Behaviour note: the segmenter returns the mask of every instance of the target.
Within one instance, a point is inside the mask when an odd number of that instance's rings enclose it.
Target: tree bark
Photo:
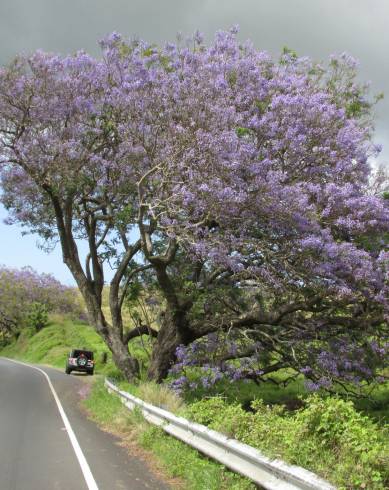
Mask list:
[[[112,353],[114,362],[117,367],[124,375],[127,381],[132,381],[138,376],[139,372],[139,364],[136,358],[131,357],[128,350],[128,346],[122,343],[121,339],[115,338],[111,338],[107,343]]]
[[[131,357],[128,349],[128,345],[123,338],[121,331],[116,324],[112,326],[108,325],[100,308],[97,307],[95,300],[96,299],[87,294],[87,298],[84,296],[88,311],[89,321],[102,338],[112,353],[113,360],[118,369],[123,373],[127,381],[132,382],[139,374],[139,363],[135,358]]]
[[[173,312],[168,308],[165,313],[161,328],[158,333],[157,340],[153,348],[148,374],[148,379],[161,383],[166,377],[171,367],[176,359],[176,350],[179,345],[186,345],[190,342],[189,331],[187,327],[186,312],[184,311]]]

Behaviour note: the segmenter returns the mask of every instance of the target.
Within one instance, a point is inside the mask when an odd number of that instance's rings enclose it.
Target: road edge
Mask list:
[[[35,370],[44,375],[48,384],[64,424],[73,449],[85,480],[88,490],[99,490],[90,468],[79,443],[61,403],[48,374],[41,369],[33,365],[17,360],[12,359],[5,357],[1,357],[6,360]]]

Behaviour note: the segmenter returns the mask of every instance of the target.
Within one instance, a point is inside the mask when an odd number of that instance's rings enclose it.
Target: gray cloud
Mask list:
[[[82,48],[94,55],[98,54],[97,40],[114,30],[129,36],[136,36],[158,43],[174,39],[178,30],[188,35],[198,28],[210,39],[216,30],[239,24],[241,39],[250,38],[259,49],[268,50],[275,55],[285,44],[300,53],[323,61],[330,53],[347,51],[360,60],[360,78],[366,80],[372,80],[372,92],[386,92],[389,78],[389,58],[387,51],[389,44],[389,32],[387,25],[389,18],[389,2],[382,0],[242,0],[202,0],[194,2],[185,0],[0,0],[0,63],[4,63],[19,52],[29,52],[39,48],[49,51],[68,53]],[[389,89],[388,98],[379,104],[377,111],[377,126],[376,139],[384,144],[382,159],[389,161]]]

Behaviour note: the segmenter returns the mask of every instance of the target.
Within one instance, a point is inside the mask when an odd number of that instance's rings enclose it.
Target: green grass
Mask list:
[[[291,382],[286,386],[278,386],[270,382],[257,384],[252,381],[238,381],[232,383],[226,379],[219,382],[211,389],[205,390],[200,388],[184,393],[185,400],[189,403],[199,400],[207,396],[221,396],[227,401],[231,403],[238,402],[245,406],[249,404],[252,400],[260,398],[267,404],[291,404],[300,398],[306,396],[307,394],[302,377]],[[287,372],[281,373],[272,376],[280,382],[289,374]]]
[[[146,422],[140,412],[136,410],[131,412],[124,408],[117,396],[109,394],[104,387],[102,380],[97,380],[92,389],[90,396],[83,402],[94,420],[95,420],[108,430],[121,435],[126,440],[136,443],[146,450],[152,453],[167,476],[179,479],[178,486],[190,490],[253,490],[257,487],[246,479],[229,471],[223,466],[204,457],[195,450],[183,443],[171,437],[158,428],[150,425]]]
[[[120,374],[114,365],[109,354],[107,364],[101,364],[101,357],[103,352],[108,352],[108,348],[92,327],[80,322],[75,322],[65,317],[57,315],[51,317],[49,325],[37,333],[32,329],[27,328],[22,331],[17,341],[7,346],[0,351],[0,355],[7,357],[23,360],[27,362],[45,364],[64,369],[67,356],[70,350],[76,348],[84,348],[93,351],[96,363],[95,368],[95,372],[112,376],[116,376]]]
[[[355,400],[355,404],[356,408],[367,415],[375,420],[381,425],[389,425],[389,381],[376,387],[372,393],[370,394],[369,398]]]
[[[340,449],[336,447],[321,448],[321,457],[317,458],[317,447],[321,447],[321,441],[316,434],[310,435],[298,420],[298,411],[308,395],[302,376],[285,387],[269,383],[257,385],[252,382],[231,383],[227,381],[218,383],[211,392],[198,389],[184,395],[186,406],[182,407],[169,391],[151,383],[145,383],[143,377],[136,386],[125,382],[114,365],[110,353],[107,365],[101,363],[102,352],[108,352],[108,348],[92,328],[85,324],[58,316],[52,316],[49,325],[37,333],[32,329],[24,329],[16,342],[1,350],[0,355],[36,363],[47,364],[64,369],[67,353],[73,348],[86,348],[95,352],[96,372],[114,378],[121,388],[155,405],[161,405],[173,412],[185,414],[185,407],[191,408],[199,400],[218,395],[226,405],[226,410],[237,410],[240,414],[235,423],[232,416],[222,417],[221,425],[213,428],[223,431],[231,424],[229,434],[257,447],[270,455],[281,457],[291,462],[311,469],[329,478],[325,468],[335,468],[339,461]],[[202,456],[195,450],[167,435],[160,429],[149,425],[138,412],[128,412],[116,397],[108,394],[102,384],[102,380],[98,380],[85,404],[96,421],[148,451],[163,469],[165,475],[180,479],[182,488],[196,490],[230,489],[241,490],[255,488],[249,481],[227,470],[222,466]],[[370,399],[355,400],[355,408],[380,424],[384,429],[389,422],[389,382],[375,389]],[[263,412],[267,417],[262,427],[258,421],[245,433],[245,418],[250,416],[250,412],[240,412],[236,406],[242,406],[246,410],[250,408],[250,402],[260,399],[270,409]],[[142,357],[144,372],[147,365],[148,353],[142,344],[142,338],[131,344],[132,353]],[[354,463],[345,459],[333,481],[342,481],[341,470],[348,474]],[[360,431],[355,433],[356,440],[369,429],[362,427],[358,429],[351,424],[351,429]],[[383,488],[373,482],[376,475],[367,476],[370,488]],[[369,445],[364,458],[374,459]],[[276,375],[279,382],[290,373],[286,372]],[[336,404],[337,399],[322,395],[331,403]],[[205,416],[209,417],[209,408],[207,404]],[[321,460],[324,466],[316,466],[316,462]],[[257,437],[251,440],[257,429]],[[286,406],[287,410],[283,410],[280,406]],[[355,487],[343,486],[348,489]]]
[[[118,383],[121,389],[128,391],[144,400],[205,425],[257,448],[270,457],[275,457],[311,470],[337,485],[341,490],[353,490],[357,488],[368,488],[372,490],[383,490],[388,480],[387,429],[361,413],[350,404],[336,397],[302,396],[303,385],[298,381],[284,390],[274,385],[256,386],[256,391],[251,384],[242,383],[243,390],[239,390],[239,383],[235,384],[228,396],[201,398],[198,392],[197,402],[193,399],[185,404],[177,403],[173,395],[168,393],[165,387],[151,383],[142,383],[136,386],[125,382]],[[134,433],[136,442],[156,455],[169,476],[178,477],[185,479],[185,488],[197,489],[228,488],[251,488],[249,482],[239,477],[220,472],[209,460],[199,457],[197,452],[166,435],[158,428],[148,426],[139,412],[124,413],[118,399],[112,401],[117,407],[116,416],[123,429]],[[116,413],[107,412],[106,407],[97,405],[95,409],[101,422],[113,422]],[[96,392],[96,397],[87,402],[92,410],[95,401],[99,403],[109,397],[102,386],[103,392]],[[248,408],[247,401],[256,399],[250,411],[242,410],[241,401]],[[218,390],[227,392],[227,386],[222,384]],[[293,406],[296,401],[300,402],[300,407]]]
[[[261,399],[265,404],[273,406],[282,405],[289,411],[293,411],[302,407],[304,399],[311,394],[305,387],[304,378],[302,375],[290,382],[287,386],[279,385],[269,382],[256,384],[252,381],[245,381],[241,380],[233,383],[223,380],[214,385],[211,389],[206,390],[200,387],[183,394],[184,399],[188,404],[196,402],[206,397],[221,397],[229,404],[239,403],[245,408],[249,407],[251,402],[256,399]],[[365,390],[366,398],[356,398],[350,397],[343,391],[338,394],[344,398],[353,400],[356,409],[384,426],[389,424],[389,382],[377,385],[370,393],[370,388]],[[284,370],[271,375],[279,384],[292,373]],[[321,395],[325,398],[332,395],[322,391]]]
[[[383,490],[389,488],[389,446],[388,441],[389,431],[357,411],[352,403],[335,397],[322,398],[318,395],[310,395],[305,401],[305,407],[294,412],[286,411],[279,405],[269,406],[259,399],[253,402],[250,411],[244,411],[239,403],[229,403],[223,398],[217,397],[205,399],[188,405],[182,412],[183,416],[193,420],[257,448],[271,458],[275,457],[310,470],[330,481],[342,490],[353,490],[359,488],[365,488],[371,490]]]
[[[83,402],[91,415],[99,424],[142,447],[154,456],[166,476],[180,479],[177,486],[190,490],[250,490],[256,487],[249,481],[229,471],[224,467],[202,456],[195,450],[167,435],[161,430],[149,425],[138,412],[132,413],[125,409],[117,397],[108,393],[104,387],[102,378],[97,378],[89,398]],[[33,363],[46,364],[64,369],[67,355],[72,348],[84,348],[94,351],[96,362],[95,373],[120,379],[120,374],[112,362],[110,354],[107,365],[101,365],[101,354],[109,351],[92,327],[60,316],[52,316],[49,325],[37,333],[31,329],[24,329],[17,341],[0,350],[0,355]],[[121,380],[119,383],[121,387],[152,402],[158,403],[157,397],[161,397],[160,391],[151,384],[135,386]],[[172,403],[167,393],[160,399],[161,403]],[[145,353],[140,342],[131,348]],[[173,404],[167,408],[174,409]]]

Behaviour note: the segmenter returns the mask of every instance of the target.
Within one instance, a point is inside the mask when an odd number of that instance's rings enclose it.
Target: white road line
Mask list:
[[[57,405],[59,412],[61,416],[69,437],[80,466],[88,488],[88,490],[98,490],[98,487],[85,457],[80,446],[64,410],[57,394],[53,386],[49,377],[46,372],[39,368],[22,362],[7,358],[3,358],[11,362],[17,363],[36,370],[45,376]]]

